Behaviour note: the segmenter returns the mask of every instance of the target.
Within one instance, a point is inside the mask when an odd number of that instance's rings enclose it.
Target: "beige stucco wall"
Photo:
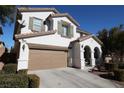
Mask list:
[[[80,68],[81,68],[80,57],[80,43],[79,42],[75,42],[73,45],[72,50],[72,63],[73,67]]]

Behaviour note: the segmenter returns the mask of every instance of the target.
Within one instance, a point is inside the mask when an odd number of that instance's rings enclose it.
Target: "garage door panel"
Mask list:
[[[29,54],[29,63],[28,67],[29,65],[29,70],[42,69],[49,69],[54,68],[67,67],[67,52],[63,51],[59,51],[45,50],[38,50],[30,49]]]

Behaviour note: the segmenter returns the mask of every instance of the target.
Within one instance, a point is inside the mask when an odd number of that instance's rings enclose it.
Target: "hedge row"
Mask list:
[[[40,79],[37,75],[33,74],[29,74],[28,76],[27,71],[29,70],[26,69],[17,71],[17,65],[15,64],[6,64],[3,68],[2,72],[1,70],[0,73],[0,88],[38,88],[39,86]]]
[[[39,86],[40,78],[34,74],[25,75],[23,74],[1,74],[0,77],[0,88],[38,88]]]
[[[20,70],[16,73],[20,74],[22,74],[26,75],[28,70],[26,69],[22,69],[24,70]]]
[[[0,77],[0,88],[28,88],[29,87],[29,83],[28,76],[26,75],[12,74],[1,74]]]
[[[6,64],[5,66],[4,64],[3,71],[6,75],[7,74],[16,74],[17,72],[17,64]]]

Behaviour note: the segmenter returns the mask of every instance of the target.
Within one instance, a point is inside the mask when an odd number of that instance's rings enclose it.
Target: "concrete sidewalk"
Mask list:
[[[68,68],[62,68],[60,69],[45,70],[29,71],[29,73],[32,73],[38,75],[40,78],[40,87],[43,88],[110,88],[123,87],[113,82],[102,78],[98,76],[88,72],[80,69]]]

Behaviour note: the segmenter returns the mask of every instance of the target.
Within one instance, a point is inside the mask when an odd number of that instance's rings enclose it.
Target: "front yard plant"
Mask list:
[[[118,80],[119,81],[124,81],[124,63],[105,63],[105,67],[108,72],[112,72],[113,74],[114,79]]]
[[[105,63],[105,67],[107,71],[112,72],[117,69],[118,69],[118,64],[116,63]]]
[[[124,81],[124,69],[118,69],[114,71],[114,75],[116,80],[123,81]]]
[[[40,79],[37,75],[33,74],[29,74],[28,76],[29,80],[29,88],[38,88],[39,86]]]
[[[0,71],[0,88],[38,88],[39,86],[40,79],[37,75],[33,74],[27,74],[28,69],[27,71],[27,69],[17,71],[17,65],[15,64],[7,64],[2,68],[4,69]]]
[[[28,69],[22,69],[24,70],[20,70],[16,73],[20,74],[22,74],[26,75],[28,71]]]
[[[17,72],[17,64],[11,64],[13,63],[4,65],[3,70],[4,73],[7,74],[16,74]]]
[[[28,88],[29,83],[28,78],[28,76],[26,75],[12,74],[3,74],[1,75],[0,76],[0,88]]]

